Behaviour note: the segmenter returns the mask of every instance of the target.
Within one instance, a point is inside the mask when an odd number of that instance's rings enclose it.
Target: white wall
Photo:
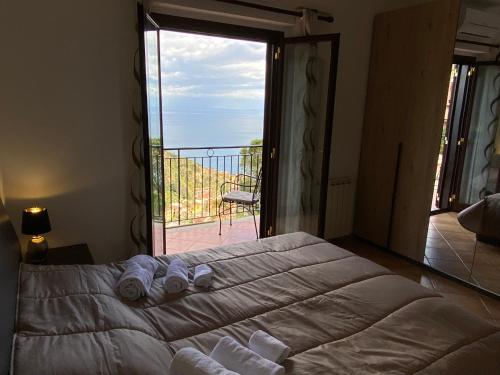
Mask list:
[[[135,31],[136,7],[134,0],[97,0],[77,1],[53,0],[49,1],[2,1],[0,5],[0,43],[2,50],[0,61],[0,174],[4,183],[0,189],[7,209],[19,234],[21,209],[37,203],[48,208],[53,228],[47,237],[52,246],[87,242],[97,263],[124,258],[130,249],[128,230],[130,177],[129,168],[130,162],[131,112],[133,96],[133,58],[137,43],[137,35]],[[29,238],[20,236],[23,243]]]
[[[53,0],[49,2],[2,2],[0,6],[0,43],[3,52],[0,61],[0,186],[6,206],[19,232],[21,208],[37,203],[49,208],[53,230],[47,237],[53,246],[87,241],[97,262],[123,259],[129,251],[128,219],[129,215],[130,115],[133,97],[132,60],[137,41],[135,30],[135,4],[134,0],[76,1]],[[420,0],[330,0],[265,1],[270,5],[293,9],[301,5],[330,12],[336,17],[333,25],[324,24],[318,32],[338,32],[342,34],[333,141],[331,177],[346,176],[356,179],[358,167],[373,17],[380,12],[424,1]],[[331,236],[334,207],[329,207],[327,236]],[[352,209],[355,200],[353,195],[347,203]]]

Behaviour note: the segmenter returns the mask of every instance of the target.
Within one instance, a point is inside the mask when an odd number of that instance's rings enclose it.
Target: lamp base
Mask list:
[[[45,238],[46,237],[40,236],[36,236],[29,240],[27,246],[26,259],[27,263],[34,264],[42,264],[46,262],[47,255],[48,249],[48,243]]]

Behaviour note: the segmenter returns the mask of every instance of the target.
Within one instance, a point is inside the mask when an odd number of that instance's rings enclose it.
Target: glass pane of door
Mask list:
[[[326,192],[328,176],[333,115],[334,90],[338,42],[335,36],[325,38],[319,37],[296,38],[285,42],[282,101],[282,114],[280,134],[278,190],[277,202],[276,233],[280,234],[298,231],[304,231],[314,235],[322,236],[324,232],[324,221],[326,206]]]
[[[466,150],[460,186],[459,202],[464,205],[471,205],[494,193],[499,192],[500,142],[499,128],[498,124],[500,106],[500,66],[478,66],[476,86],[469,130],[466,139]]]
[[[145,58],[147,99],[148,131],[149,136],[150,178],[152,218],[153,255],[159,255],[164,253],[165,243],[164,229],[165,225],[165,217],[164,170],[162,117],[161,85],[159,47],[158,49],[159,37],[159,32],[154,25],[146,21],[144,38],[145,40]]]

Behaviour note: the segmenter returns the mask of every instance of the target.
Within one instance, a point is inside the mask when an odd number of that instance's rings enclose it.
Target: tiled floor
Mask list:
[[[431,211],[437,210],[440,208],[436,206],[436,201],[438,193],[439,183],[440,176],[442,163],[443,155],[441,152],[438,157],[435,180],[433,194],[432,202],[431,207]]]
[[[347,237],[334,241],[337,245],[353,252],[360,256],[367,258],[381,265],[390,269],[396,273],[413,280],[430,289],[432,289],[441,294],[450,301],[480,316],[494,324],[500,326],[500,301],[487,296],[461,285],[458,283],[426,270],[422,267],[417,266],[378,248],[352,237]]]
[[[500,294],[500,248],[480,242],[476,242],[475,234],[462,227],[458,222],[456,217],[456,213],[446,213],[432,216],[431,215],[430,221],[424,262],[432,267],[475,284],[499,294]]]
[[[166,254],[172,254],[204,249],[217,246],[226,245],[247,241],[256,240],[255,228],[252,216],[234,220],[232,226],[229,225],[229,221],[223,222],[221,235],[219,237],[219,222],[208,223],[182,227],[166,229]],[[259,217],[257,217],[257,228],[259,228]]]

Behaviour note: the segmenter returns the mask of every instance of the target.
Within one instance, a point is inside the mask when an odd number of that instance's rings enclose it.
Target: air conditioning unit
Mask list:
[[[500,15],[496,14],[469,8],[464,8],[461,14],[457,35],[457,39],[463,39],[485,43],[496,43],[500,37]]]

